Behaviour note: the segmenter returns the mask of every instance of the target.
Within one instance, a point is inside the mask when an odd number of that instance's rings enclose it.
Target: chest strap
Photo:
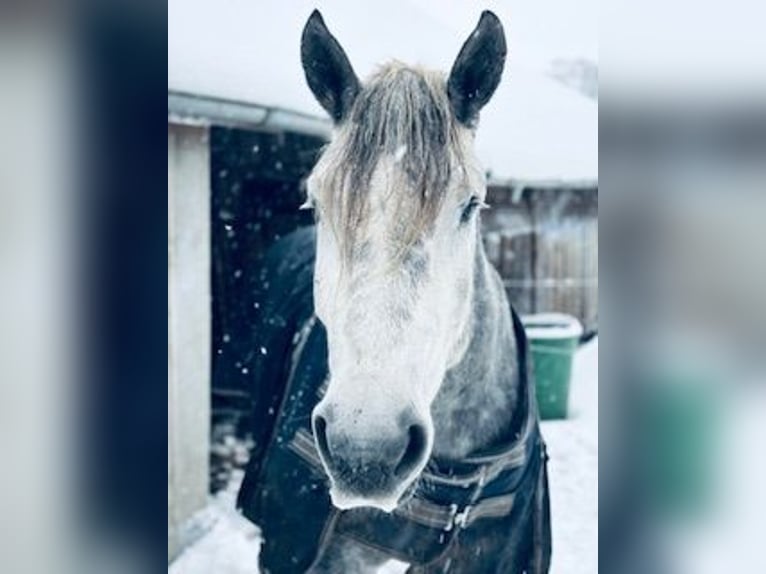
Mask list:
[[[482,467],[486,469],[475,483],[473,496],[462,508],[456,504],[443,505],[430,501],[416,494],[394,510],[394,514],[428,527],[451,532],[455,528],[466,528],[480,518],[497,518],[507,516],[513,508],[515,492],[488,497],[482,497],[483,486],[492,480],[489,473],[490,469],[496,475],[505,470],[522,466],[528,461],[524,459],[510,458],[498,469],[497,461]],[[306,428],[300,428],[287,446],[305,461],[320,472],[324,472],[312,435]],[[465,488],[467,483],[457,478],[458,484],[452,483],[451,486]],[[422,480],[427,481],[433,480],[437,475],[425,474]]]

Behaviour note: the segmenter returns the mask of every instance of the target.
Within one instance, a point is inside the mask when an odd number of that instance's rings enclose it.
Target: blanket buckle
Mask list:
[[[456,515],[454,520],[456,525],[463,529],[467,528],[467,523],[469,516],[470,510],[471,512],[473,506],[469,505],[464,508],[464,510]]]

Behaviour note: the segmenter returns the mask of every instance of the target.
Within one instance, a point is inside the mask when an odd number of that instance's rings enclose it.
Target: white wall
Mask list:
[[[168,131],[168,555],[169,561],[187,544],[194,531],[190,518],[207,504],[210,413],[210,340],[211,322],[210,299],[210,190],[208,129],[201,127],[169,124]]]

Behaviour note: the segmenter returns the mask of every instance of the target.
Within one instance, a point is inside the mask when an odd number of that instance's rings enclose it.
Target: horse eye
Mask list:
[[[467,223],[475,212],[482,204],[478,196],[473,195],[475,196],[471,196],[464,206],[461,213],[460,220],[461,225]]]

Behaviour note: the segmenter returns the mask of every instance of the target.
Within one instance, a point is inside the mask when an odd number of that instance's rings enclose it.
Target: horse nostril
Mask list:
[[[408,443],[406,448],[402,457],[394,469],[394,473],[398,476],[407,476],[421,462],[426,450],[426,431],[424,427],[418,424],[409,426],[408,433]]]
[[[331,459],[330,454],[326,431],[327,431],[327,422],[325,418],[317,414],[314,419],[314,432],[317,445],[322,456],[327,464],[329,465]]]

